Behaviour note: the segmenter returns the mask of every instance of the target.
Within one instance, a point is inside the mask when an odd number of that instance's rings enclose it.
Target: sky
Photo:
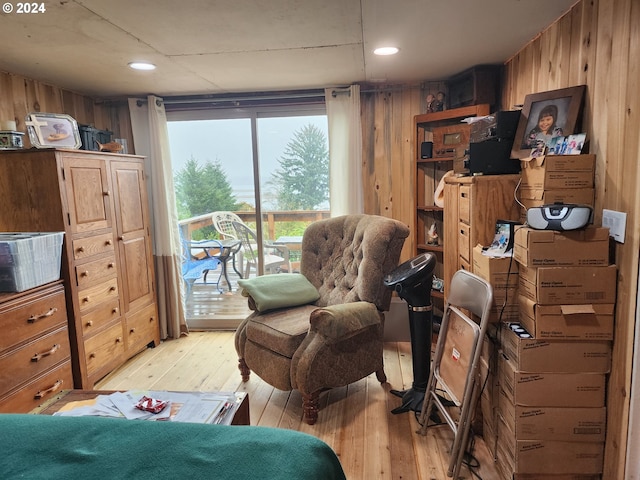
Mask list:
[[[192,156],[202,164],[208,161],[220,163],[233,189],[238,201],[244,201],[254,205],[251,130],[250,119],[228,119],[221,120],[168,121],[171,156],[174,174],[182,168]],[[260,165],[260,173],[263,197],[266,192],[264,185],[279,166],[278,159],[282,157],[295,132],[305,125],[310,123],[318,127],[328,136],[326,116],[316,116],[259,118],[257,126],[258,146],[258,154]]]

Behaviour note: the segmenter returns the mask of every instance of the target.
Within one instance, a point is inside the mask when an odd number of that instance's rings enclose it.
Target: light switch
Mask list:
[[[627,214],[623,212],[619,212],[611,210],[603,209],[602,225],[609,228],[609,233],[618,243],[624,243],[626,227],[626,220]]]

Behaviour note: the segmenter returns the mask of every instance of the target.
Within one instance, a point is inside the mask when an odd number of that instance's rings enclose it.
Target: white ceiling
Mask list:
[[[47,12],[26,14],[0,14],[0,70],[21,75],[81,93],[103,97],[152,93],[164,96],[174,95],[308,89],[362,83],[406,84],[445,79],[474,65],[503,63],[571,7],[575,0],[183,0],[58,0],[42,2]],[[391,57],[376,57],[372,53],[373,48],[388,44],[399,46],[400,53]],[[136,72],[127,67],[128,62],[142,60],[154,63],[158,68],[152,72]],[[18,2],[9,0],[9,4],[17,8]]]

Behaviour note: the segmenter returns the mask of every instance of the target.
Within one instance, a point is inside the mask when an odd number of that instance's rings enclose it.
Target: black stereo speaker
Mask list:
[[[520,109],[514,111],[498,111],[496,114],[496,137],[502,140],[514,140],[521,113]]]
[[[472,175],[477,174],[515,174],[519,173],[521,168],[520,161],[511,159],[510,156],[512,146],[512,142],[508,141],[501,141],[497,139],[492,139],[481,142],[470,144],[469,153],[469,158],[467,164],[469,171]]]
[[[420,155],[421,159],[427,159],[432,158],[433,152],[433,142],[422,142],[421,145],[421,150]]]

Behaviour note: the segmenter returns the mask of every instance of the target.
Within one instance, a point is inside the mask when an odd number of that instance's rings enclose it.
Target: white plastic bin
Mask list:
[[[64,232],[42,233],[0,233],[0,292],[20,292],[60,279],[62,247]]]

